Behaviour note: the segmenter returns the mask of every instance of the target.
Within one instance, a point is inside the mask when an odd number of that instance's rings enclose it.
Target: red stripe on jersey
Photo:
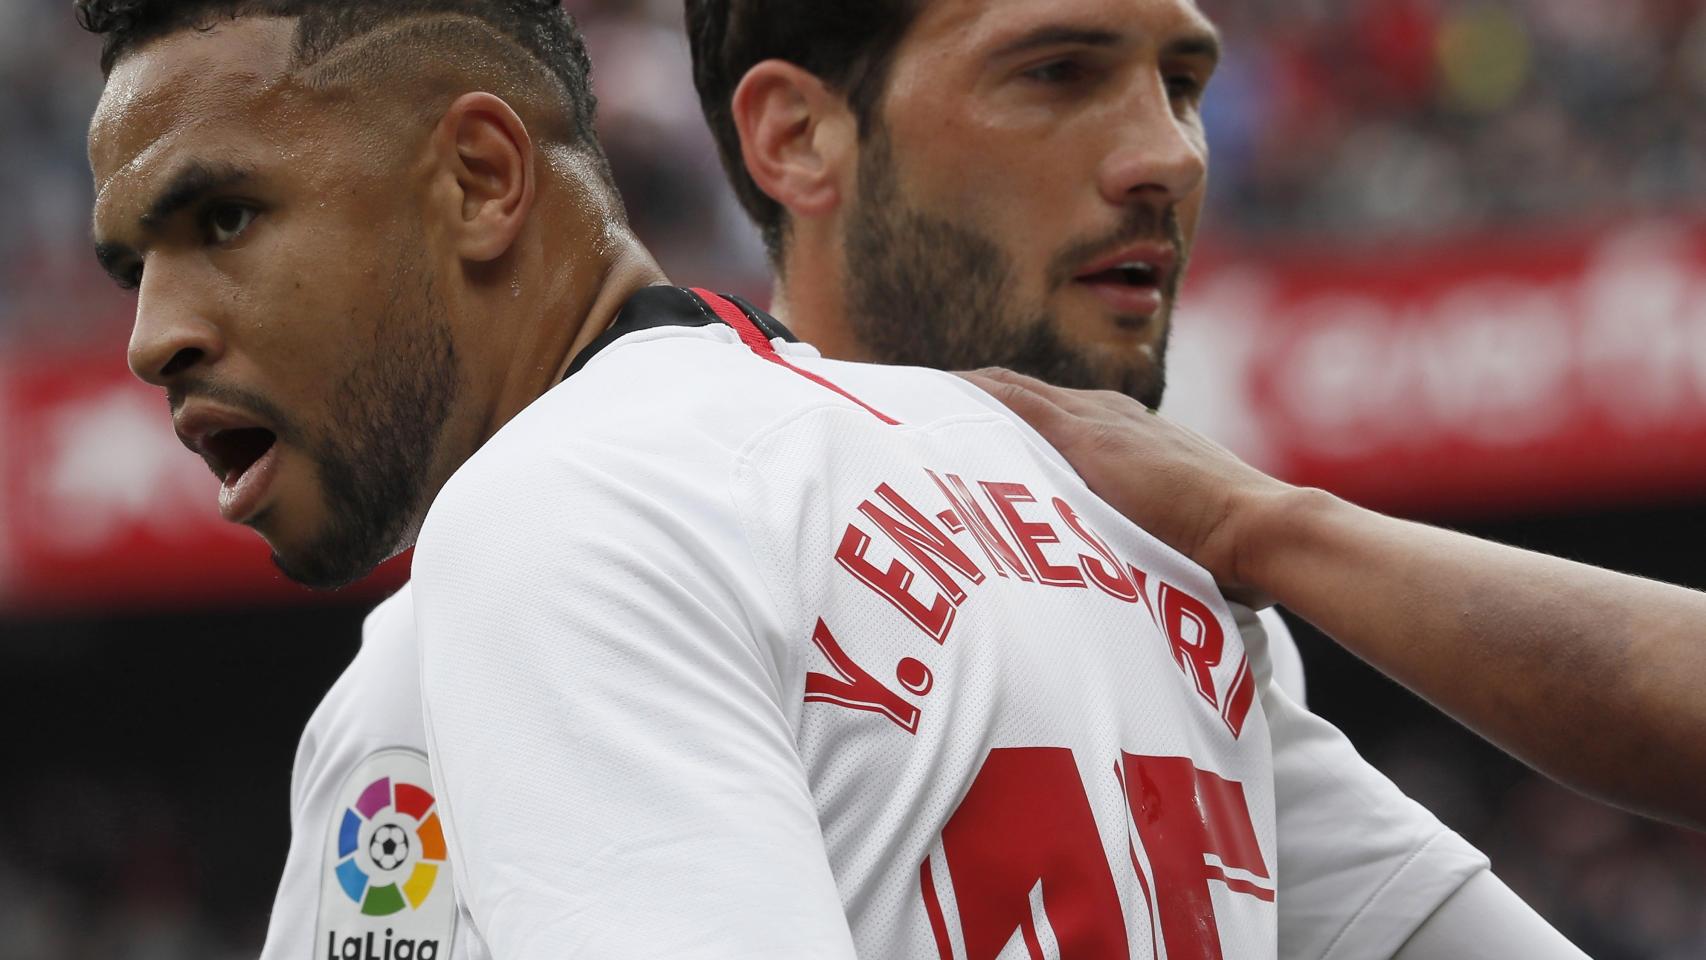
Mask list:
[[[941,960],[955,960],[943,913],[934,884],[931,864],[928,854],[922,863],[920,872],[921,888],[927,915],[932,929]]]
[[[1151,931],[1152,953],[1153,960],[1159,960],[1159,938],[1154,936],[1154,932],[1160,929],[1159,920],[1155,912],[1154,902],[1146,875],[1135,852],[1135,845],[1128,835],[1128,850],[1131,862],[1147,905]],[[1124,789],[1122,776],[1122,790]]]
[[[1228,876],[1222,868],[1213,865],[1205,864],[1205,869],[1209,879],[1222,881],[1232,891],[1254,896],[1266,902],[1275,902],[1275,891],[1246,880]]]
[[[1222,713],[1222,717],[1235,739],[1241,735],[1241,731],[1255,697],[1255,688],[1253,675],[1248,657],[1241,658],[1239,669],[1231,686]]]
[[[737,305],[714,293],[701,288],[691,288],[693,292],[706,302],[719,318],[736,331],[740,338],[754,353],[836,393],[861,407],[887,425],[899,425],[899,421],[892,419],[823,377],[795,366],[779,355],[770,341]]]
[[[1152,933],[1151,939],[1153,960],[1159,960],[1159,939],[1153,933],[1160,930],[1159,918],[1155,911],[1155,904],[1146,874],[1135,851],[1135,843],[1131,838],[1132,822],[1129,818],[1130,812],[1128,808],[1128,850],[1132,867],[1137,878],[1147,906],[1147,913]],[[1114,771],[1123,793],[1128,793],[1122,764],[1117,761],[1114,765]]]

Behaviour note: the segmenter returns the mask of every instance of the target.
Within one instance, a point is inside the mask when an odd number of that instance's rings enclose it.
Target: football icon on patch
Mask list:
[[[369,853],[376,866],[383,871],[395,870],[405,862],[410,849],[407,832],[401,827],[394,824],[385,824],[374,831],[369,846]]]
[[[344,811],[337,835],[335,875],[344,893],[368,916],[388,916],[406,909],[419,909],[433,889],[446,856],[443,834],[432,794],[421,786],[382,776],[364,787],[355,803]]]

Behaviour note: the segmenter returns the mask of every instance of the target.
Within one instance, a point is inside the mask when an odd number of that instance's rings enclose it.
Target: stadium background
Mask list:
[[[1202,0],[1228,34],[1230,57],[1209,98],[1215,200],[1181,319],[1168,407],[1272,471],[1390,510],[1626,571],[1706,588],[1698,539],[1706,509],[1706,4],[1694,0]],[[258,544],[216,521],[212,479],[173,439],[158,395],[129,381],[122,357],[131,302],[102,279],[89,249],[85,124],[100,88],[93,41],[74,27],[67,0],[0,0],[0,674],[0,958],[241,958],[257,951],[287,838],[287,780],[297,736],[318,698],[354,652],[361,614],[399,571],[338,597],[313,597],[278,581]],[[1706,957],[1706,846],[1699,835],[1646,824],[1565,792],[1501,757],[1305,628],[1312,702],[1398,782],[1489,853],[1502,876],[1593,956]],[[605,140],[639,230],[674,277],[762,296],[767,288],[759,248],[727,191],[690,91],[677,2],[571,2],[594,50]]]

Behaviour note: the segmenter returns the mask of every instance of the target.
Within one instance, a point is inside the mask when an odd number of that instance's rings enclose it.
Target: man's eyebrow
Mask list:
[[[252,171],[248,168],[230,164],[192,161],[173,175],[159,194],[138,220],[145,230],[153,231],[179,211],[193,205],[210,193],[236,186],[250,179]]]
[[[139,218],[139,223],[145,232],[156,232],[166,220],[180,211],[195,204],[209,194],[247,182],[253,175],[252,169],[234,164],[192,160],[172,175],[163,189]],[[104,270],[116,278],[121,277],[123,263],[138,256],[135,248],[123,243],[96,240],[95,255]]]
[[[1047,47],[1060,46],[1075,46],[1110,47],[1119,44],[1123,38],[1117,33],[1106,30],[1056,25],[1051,25],[1038,28],[1003,46],[994,52],[995,57],[1005,57]]]
[[[1222,43],[1217,32],[1211,28],[1193,32],[1170,42],[1164,47],[1163,55],[1173,57],[1204,57],[1212,64],[1218,64],[1222,57]]]

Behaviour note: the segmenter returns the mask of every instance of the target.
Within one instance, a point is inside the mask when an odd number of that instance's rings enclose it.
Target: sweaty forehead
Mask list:
[[[1104,30],[1121,35],[1143,36],[1163,42],[1185,32],[1199,33],[1213,29],[1210,22],[1199,10],[1194,0],[926,0],[905,42],[921,52],[951,50],[976,53],[1018,39],[1034,30],[1055,26]]]
[[[112,71],[90,126],[89,149],[99,208],[109,191],[157,170],[174,154],[186,151],[230,153],[283,119],[280,115],[300,86],[292,76],[291,61],[294,39],[294,20],[282,18],[248,18],[219,22],[209,29],[185,28],[149,42],[122,58]]]

